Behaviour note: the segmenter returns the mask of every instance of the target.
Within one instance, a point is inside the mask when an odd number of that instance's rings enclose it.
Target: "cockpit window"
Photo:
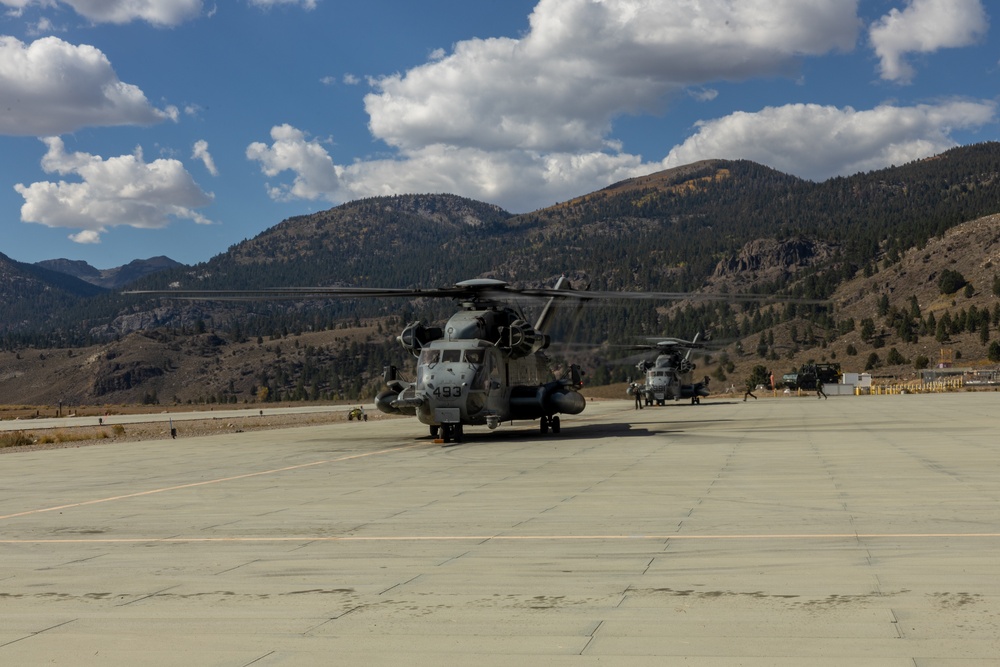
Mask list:
[[[442,350],[442,362],[446,363],[453,362],[459,362],[461,358],[461,350],[447,349]]]
[[[424,365],[432,365],[438,363],[440,360],[440,351],[436,349],[430,349],[426,348],[421,351],[418,363]]]
[[[464,355],[467,363],[480,365],[483,361],[483,349],[470,349],[466,350]]]

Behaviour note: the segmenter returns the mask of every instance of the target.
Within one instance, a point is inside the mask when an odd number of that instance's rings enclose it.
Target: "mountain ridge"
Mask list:
[[[63,258],[39,261],[34,264],[43,268],[72,276],[96,286],[111,290],[121,289],[132,282],[147,275],[161,271],[186,266],[165,256],[157,256],[146,259],[135,259],[124,265],[102,270],[94,267],[82,260],[71,260]]]
[[[902,292],[925,299],[907,280],[917,280],[927,290],[946,267],[933,253],[952,255],[941,261],[975,267],[973,296],[927,297],[928,308],[967,319],[970,306],[992,311],[991,272],[1000,260],[987,255],[1000,208],[1000,143],[957,148],[929,160],[815,184],[748,161],[709,160],[624,181],[532,213],[513,215],[493,205],[450,195],[406,195],[364,199],[284,221],[196,266],[171,268],[137,279],[137,289],[213,289],[324,285],[437,287],[476,277],[498,278],[516,285],[550,284],[559,274],[603,290],[730,291],[734,289],[826,300],[833,308],[735,307],[726,303],[642,304],[587,311],[578,326],[558,324],[552,336],[559,341],[576,332],[591,342],[620,341],[636,335],[689,335],[710,327],[719,338],[737,338],[742,348],[729,350],[729,363],[712,363],[727,378],[741,373],[744,363],[800,363],[816,357],[846,359],[848,340],[856,352],[882,350],[882,363],[895,342],[901,358],[916,356],[909,330],[926,346],[927,309],[903,326]],[[447,313],[449,304],[297,301],[277,303],[181,302],[111,293],[62,302],[52,313],[34,312],[36,333],[26,312],[15,322],[25,334],[7,328],[5,347],[16,354],[42,342],[67,360],[80,354],[109,362],[89,365],[100,376],[73,394],[91,400],[142,400],[152,390],[165,399],[195,400],[209,395],[246,400],[264,385],[272,395],[340,394],[375,385],[381,362],[408,363],[391,341],[402,325],[417,318],[435,322]],[[310,361],[291,362],[286,340],[321,349],[305,339],[362,325],[367,343],[346,337],[349,354],[336,342]],[[972,223],[982,247],[964,246],[961,255],[940,242],[957,227]],[[955,330],[966,358],[985,359],[989,345]],[[229,357],[270,348],[254,367],[230,368]],[[599,368],[604,361],[595,356],[594,382],[612,381],[624,371]],[[862,320],[870,319],[884,348],[874,348],[871,335],[858,339]],[[895,284],[885,280],[913,257],[920,259]],[[313,369],[321,363],[347,376],[315,378]],[[986,333],[996,339],[998,322],[990,322]],[[143,362],[142,349],[161,351]],[[315,381],[315,393],[297,385]],[[192,379],[188,386],[175,384],[181,376]],[[38,363],[18,377],[41,371]]]

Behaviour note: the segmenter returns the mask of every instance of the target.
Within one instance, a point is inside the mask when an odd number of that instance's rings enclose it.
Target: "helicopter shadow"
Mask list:
[[[698,410],[726,405],[733,405],[742,401],[736,398],[731,399],[720,399],[704,400],[697,405],[691,405],[689,401],[684,400],[678,401],[673,401],[660,406],[655,405],[649,406],[644,406],[643,410],[651,409],[652,410],[675,409]]]
[[[557,444],[564,440],[591,440],[613,438],[647,437],[653,435],[662,435],[666,432],[659,430],[653,431],[642,426],[629,423],[607,423],[603,424],[582,424],[569,426],[564,425],[560,434],[540,434],[537,428],[523,428],[519,429],[515,427],[493,432],[465,432],[461,442],[442,443],[443,448],[456,448],[505,443],[521,443],[534,442],[540,444]],[[420,439],[427,442],[435,442],[429,435]]]
[[[738,419],[722,415],[711,409],[735,405],[741,401],[738,400],[716,400],[709,402],[703,402],[696,406],[683,402],[669,403],[662,406],[647,406],[637,412],[645,422],[658,428],[647,432],[658,434],[671,433],[682,433],[694,426],[708,424],[721,424],[739,421]],[[674,426],[673,430],[666,431],[658,427],[662,425]]]

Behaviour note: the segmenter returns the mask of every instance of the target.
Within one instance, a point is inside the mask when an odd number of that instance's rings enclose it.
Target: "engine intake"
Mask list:
[[[517,319],[510,323],[508,330],[508,344],[512,358],[523,357],[549,347],[549,337],[537,330],[525,320]]]
[[[397,339],[403,347],[416,356],[418,356],[421,349],[431,342],[443,338],[443,330],[439,327],[425,327],[423,323],[418,321],[407,325]]]

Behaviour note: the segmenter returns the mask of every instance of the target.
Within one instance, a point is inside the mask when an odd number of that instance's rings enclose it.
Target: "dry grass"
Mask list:
[[[0,433],[0,449],[4,449],[14,447],[21,447],[33,445],[36,441],[33,435],[20,431],[7,432]]]
[[[83,446],[99,444],[117,444],[155,440],[171,440],[170,423],[165,421],[155,421],[113,425],[68,427],[50,431],[45,430],[0,432],[0,452],[4,453]],[[235,418],[215,418],[207,411],[205,419],[174,421],[178,440],[194,437],[319,425],[347,421],[347,412],[323,412],[304,414],[276,414]],[[391,419],[398,418],[370,410],[368,420]]]
[[[106,440],[111,437],[106,429],[97,430],[87,429],[60,429],[53,432],[39,432],[39,433],[19,431],[0,433],[0,449],[20,447],[30,447],[36,445],[60,445],[81,442],[87,442],[97,440]],[[124,435],[124,428],[118,425],[121,430]]]

